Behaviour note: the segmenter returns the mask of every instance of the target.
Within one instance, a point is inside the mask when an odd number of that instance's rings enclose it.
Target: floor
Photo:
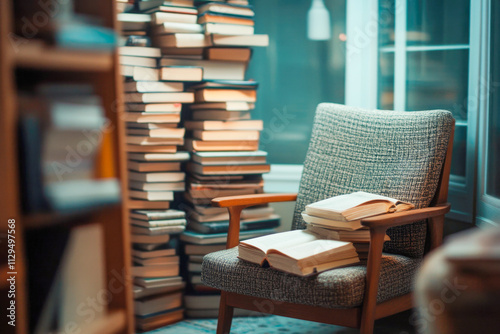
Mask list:
[[[256,333],[265,334],[281,334],[285,333],[294,334],[351,334],[358,333],[359,330],[336,326],[316,323],[300,320],[276,316],[268,316],[264,317],[246,317],[234,318],[231,329],[231,334],[252,334]],[[173,325],[148,332],[158,334],[200,334],[215,333],[217,323],[217,319],[188,319]],[[408,311],[377,321],[376,323],[374,333],[379,334],[411,334],[416,333],[415,329],[410,325],[412,317],[412,312]]]

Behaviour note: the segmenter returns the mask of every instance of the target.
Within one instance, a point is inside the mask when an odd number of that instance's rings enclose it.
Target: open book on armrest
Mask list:
[[[351,242],[321,238],[321,236],[306,230],[294,230],[241,241],[238,247],[239,257],[241,259],[264,266],[268,264],[275,269],[301,276],[305,276],[342,266],[359,262],[359,258],[355,249]]]
[[[329,198],[307,205],[305,209],[305,213],[310,216],[318,217],[338,221],[351,221],[382,214],[409,210],[414,208],[413,204],[405,202],[392,198],[365,192],[361,191]]]

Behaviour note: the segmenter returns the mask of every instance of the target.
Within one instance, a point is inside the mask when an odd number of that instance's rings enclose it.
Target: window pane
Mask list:
[[[499,170],[500,162],[500,91],[499,93],[500,85],[500,21],[495,19],[491,19],[491,25],[490,76],[490,90],[491,94],[489,103],[488,122],[487,157],[486,192],[489,195],[500,198],[500,174]],[[492,2],[491,18],[496,18],[500,15],[500,4],[498,0]]]
[[[451,111],[457,120],[467,120],[468,72],[468,50],[451,50],[445,51],[407,52],[407,110],[418,110],[443,109]]]
[[[394,46],[395,26],[395,0],[381,0],[379,3],[379,28],[378,32],[379,54],[378,92],[378,108],[383,109],[394,109],[394,49],[388,50],[385,46]]]
[[[270,45],[266,48],[254,48],[252,57],[246,78],[254,78],[260,82],[256,107],[253,113],[253,117],[264,120],[264,130],[261,135],[261,149],[268,151],[270,163],[303,164],[309,143],[315,109],[320,102],[344,103],[345,61],[345,0],[326,0],[325,4],[330,14],[332,29],[332,38],[328,41],[311,41],[307,39],[307,12],[311,4],[311,1],[267,0],[256,0],[252,2],[256,15],[256,33],[270,34]]]
[[[381,109],[394,110],[394,52],[381,52],[379,55],[379,75],[378,82],[378,107]]]
[[[470,0],[444,0],[440,1],[432,0],[408,0],[407,5],[407,45],[437,45],[460,44],[469,44],[469,14]]]
[[[466,177],[466,145],[467,129],[464,122],[467,118],[468,70],[468,50],[451,50],[444,51],[407,52],[407,110],[420,110],[441,109],[450,110],[457,121],[463,120],[456,126],[452,161],[451,174],[462,177]]]
[[[379,47],[394,45],[395,29],[395,0],[380,0],[379,3]]]
[[[467,126],[456,126],[455,129],[453,146],[452,159],[451,169],[450,173],[455,176],[457,176],[465,178],[466,174],[466,155],[467,133]],[[465,181],[455,179],[456,181],[461,183]]]

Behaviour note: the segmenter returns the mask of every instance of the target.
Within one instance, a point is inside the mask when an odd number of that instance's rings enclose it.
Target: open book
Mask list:
[[[325,239],[319,235],[306,230],[294,230],[241,241],[238,247],[239,257],[240,259],[261,265],[269,264],[272,268],[297,275],[301,276],[305,276],[342,266],[360,262],[353,244],[352,243],[337,240]]]
[[[306,206],[305,211],[306,215],[337,221],[351,221],[382,214],[409,210],[414,208],[413,204],[401,201],[396,199],[361,191],[348,194],[337,196],[313,203]]]

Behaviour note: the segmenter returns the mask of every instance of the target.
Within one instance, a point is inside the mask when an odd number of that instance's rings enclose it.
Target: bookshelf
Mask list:
[[[105,287],[115,278],[117,272],[127,278],[130,272],[129,228],[122,216],[128,213],[121,204],[106,205],[98,208],[64,213],[41,213],[27,214],[22,212],[21,191],[21,176],[18,155],[19,144],[17,131],[19,118],[18,103],[19,92],[27,82],[70,82],[90,84],[101,100],[105,111],[105,117],[110,120],[113,127],[105,135],[98,154],[94,177],[99,178],[117,177],[124,186],[121,176],[126,172],[125,159],[117,148],[124,139],[123,122],[118,122],[122,111],[121,99],[122,85],[119,73],[118,56],[116,52],[84,50],[73,50],[55,46],[46,46],[34,37],[14,50],[11,40],[12,34],[19,30],[19,18],[16,12],[19,4],[12,0],[0,1],[0,170],[0,182],[2,189],[0,196],[0,264],[1,276],[0,289],[3,310],[7,307],[8,278],[7,247],[8,219],[15,219],[16,283],[16,327],[9,326],[4,318],[0,325],[0,332],[22,334],[31,332],[29,321],[29,307],[34,291],[28,291],[28,279],[31,266],[26,259],[27,233],[40,233],[50,228],[71,229],[75,227],[96,224],[103,230]],[[105,316],[80,328],[86,333],[133,333],[133,315],[132,292],[129,280],[125,279],[121,281],[122,289],[113,289]],[[75,13],[88,15],[98,19],[104,27],[117,29],[116,10],[114,1],[74,0],[73,4]],[[39,2],[34,2],[26,6],[38,6]],[[50,264],[51,257],[44,259]],[[34,8],[34,12],[43,10]]]

